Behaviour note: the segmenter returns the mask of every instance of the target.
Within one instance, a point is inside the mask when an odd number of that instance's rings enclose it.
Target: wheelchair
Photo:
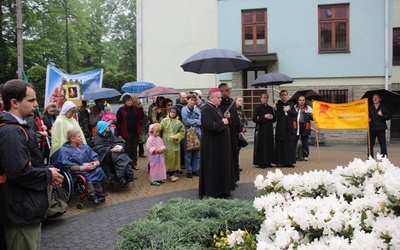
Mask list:
[[[60,173],[64,178],[63,182],[60,187],[56,187],[55,190],[57,196],[62,200],[68,204],[70,203],[74,195],[78,195],[79,196],[79,200],[76,206],[78,209],[82,209],[84,207],[83,204],[83,200],[88,197],[87,184],[87,182],[83,175],[82,175],[78,173],[72,173],[68,170],[62,169],[60,169]]]
[[[117,175],[115,167],[115,163],[113,163],[110,153],[103,160],[100,164],[102,168],[106,175],[107,179],[106,184],[110,186],[116,184],[117,184],[123,188],[129,187],[129,183],[136,179],[133,174],[133,170],[131,169],[125,173],[125,183],[121,183],[121,180],[117,178]]]

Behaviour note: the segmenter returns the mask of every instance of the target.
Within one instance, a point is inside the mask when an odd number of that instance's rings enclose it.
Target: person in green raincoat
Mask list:
[[[180,141],[184,138],[185,134],[185,130],[183,125],[179,119],[177,115],[178,111],[178,107],[172,106],[169,113],[168,116],[161,120],[160,124],[161,124],[162,137],[165,147],[166,145],[165,162],[168,176],[171,181],[174,182],[179,179],[175,174],[176,170],[179,170],[181,165],[180,160]],[[172,105],[172,103],[167,104]]]

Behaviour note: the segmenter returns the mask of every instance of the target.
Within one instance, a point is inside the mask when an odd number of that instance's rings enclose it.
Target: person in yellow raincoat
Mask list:
[[[162,134],[162,137],[165,147],[166,145],[165,162],[168,176],[171,181],[174,182],[179,179],[175,174],[176,171],[179,170],[181,165],[180,160],[180,141],[184,138],[185,134],[185,130],[183,125],[179,119],[177,115],[178,111],[178,107],[172,106],[169,113],[167,117],[166,117],[160,122]]]

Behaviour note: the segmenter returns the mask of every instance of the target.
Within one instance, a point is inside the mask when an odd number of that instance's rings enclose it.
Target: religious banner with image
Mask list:
[[[98,88],[102,88],[102,83],[103,69],[98,69],[74,75],[63,73],[62,71],[51,65],[47,65],[47,70],[46,81],[45,100],[44,107],[51,103],[56,103],[58,109],[60,109],[65,101],[68,100],[73,101],[77,106],[81,106],[82,101],[81,96]]]

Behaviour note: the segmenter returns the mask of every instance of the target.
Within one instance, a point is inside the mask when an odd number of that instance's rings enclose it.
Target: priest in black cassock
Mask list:
[[[222,83],[217,87],[221,93],[221,103],[218,108],[224,116],[226,118],[228,118],[229,122],[230,135],[232,155],[232,184],[233,190],[237,186],[235,182],[238,182],[240,178],[239,173],[239,156],[238,143],[239,135],[243,137],[243,131],[237,111],[236,103],[231,97],[231,90],[230,86],[226,83]]]
[[[274,145],[273,124],[276,120],[273,108],[268,105],[268,100],[269,96],[266,92],[261,95],[261,104],[254,109],[253,116],[253,120],[256,124],[254,148],[253,160],[253,164],[257,165],[261,168],[271,167],[271,163],[274,163],[275,153]]]
[[[199,198],[208,197],[221,198],[225,198],[229,196],[232,190],[232,153],[229,134],[229,121],[218,108],[221,102],[221,92],[216,88],[212,88],[209,93],[209,97],[207,102],[203,107],[201,115],[201,122],[202,128],[200,161],[199,192]]]
[[[276,108],[275,113],[277,120],[275,135],[275,147],[276,153],[275,164],[282,167],[295,167],[294,164],[296,163],[295,148],[294,144],[295,136],[295,132],[293,124],[294,119],[297,117],[297,112],[295,111],[294,104],[288,100],[288,93],[285,89],[280,92],[280,100],[276,103],[275,108]]]

